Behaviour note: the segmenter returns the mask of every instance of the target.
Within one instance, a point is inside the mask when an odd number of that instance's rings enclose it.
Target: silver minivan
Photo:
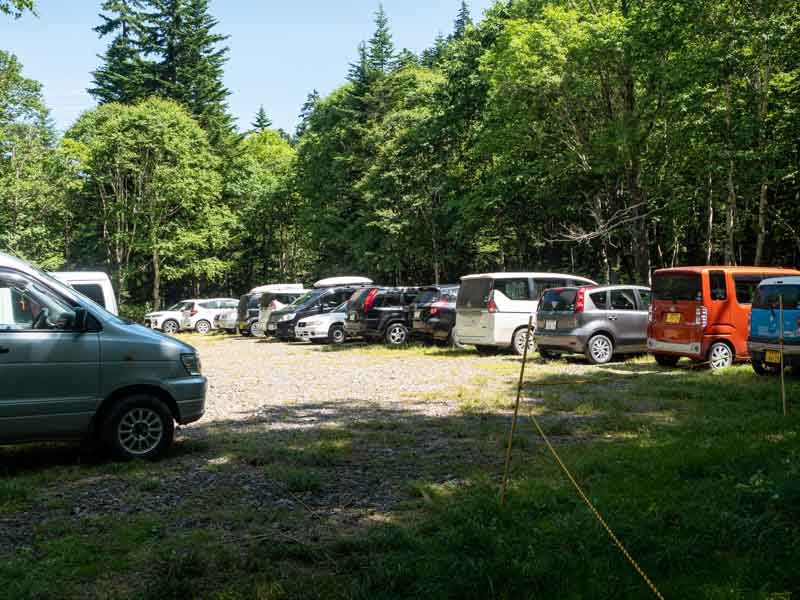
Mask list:
[[[86,439],[104,446],[118,459],[156,458],[168,449],[174,437],[175,423],[186,424],[200,419],[204,413],[207,381],[202,375],[199,356],[194,348],[182,342],[115,316],[74,289],[19,259],[0,253],[0,444],[69,439]]]
[[[552,288],[545,291],[538,305],[535,335],[535,342],[542,359],[556,358],[563,354],[581,353],[593,364],[604,364],[610,362],[615,355],[645,353],[647,349],[648,314],[651,301],[651,292],[649,287],[618,285],[617,286]]]

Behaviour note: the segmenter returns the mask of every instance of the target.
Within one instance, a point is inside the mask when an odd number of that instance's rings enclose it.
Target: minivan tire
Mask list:
[[[207,335],[212,330],[212,326],[210,322],[206,320],[199,320],[195,325],[195,331],[202,335]]]
[[[604,334],[596,334],[589,339],[585,349],[585,355],[587,359],[591,364],[599,365],[609,363],[613,359],[614,351],[614,344],[611,338]]]
[[[177,321],[170,319],[162,323],[162,332],[166,334],[170,334],[171,335],[176,333],[181,329]]]
[[[525,339],[527,335],[528,329],[527,327],[517,329],[512,338],[512,342],[511,346],[514,353],[519,356],[523,355],[525,347]],[[536,345],[534,339],[534,332],[531,328],[530,338],[528,341],[528,354],[532,354],[536,349]]]
[[[656,362],[659,366],[666,367],[674,367],[679,363],[680,357],[672,355],[660,354],[655,354],[654,357]]]
[[[399,347],[405,345],[408,341],[408,329],[403,324],[397,323],[393,323],[387,329],[385,335],[385,341],[388,347]]]
[[[250,324],[248,331],[250,337],[261,337],[264,335],[264,331],[257,321]]]
[[[735,357],[733,350],[726,342],[715,342],[710,347],[708,355],[708,360],[712,370],[720,370],[728,368],[733,365]]]
[[[135,459],[155,460],[164,454],[171,445],[174,438],[174,420],[169,408],[159,398],[142,394],[128,397],[117,403],[110,410],[101,427],[102,440],[114,458],[123,461],[129,461]]]
[[[335,345],[339,345],[344,343],[346,339],[346,335],[344,329],[341,325],[333,325],[330,329],[328,338],[330,343]]]

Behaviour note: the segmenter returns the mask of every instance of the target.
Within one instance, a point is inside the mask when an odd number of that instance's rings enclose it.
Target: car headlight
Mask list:
[[[317,320],[313,320],[311,321],[307,321],[305,322],[307,327],[314,327],[319,326],[323,324],[322,321]]]
[[[295,313],[288,313],[290,314],[283,315],[281,318],[281,322],[289,321],[294,319],[296,315]]]
[[[181,361],[188,374],[192,376],[199,376],[202,372],[201,363],[199,355],[195,354],[181,354]]]

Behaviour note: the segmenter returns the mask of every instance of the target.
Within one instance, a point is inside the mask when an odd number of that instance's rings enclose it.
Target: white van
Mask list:
[[[55,272],[50,274],[63,283],[68,285],[91,300],[98,304],[114,315],[118,315],[118,307],[116,298],[110,278],[106,273],[100,272]]]
[[[576,286],[580,287],[597,285],[593,280],[573,275],[533,272],[529,273],[500,273],[478,274],[462,277],[457,302],[457,314],[455,330],[455,338],[459,344],[474,345],[480,354],[492,354],[503,348],[511,348],[517,355],[522,355],[525,347],[526,328],[530,317],[535,314],[540,296],[545,289]],[[527,349],[533,350],[533,337]]]

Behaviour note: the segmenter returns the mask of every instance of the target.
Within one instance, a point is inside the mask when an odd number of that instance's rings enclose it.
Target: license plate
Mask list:
[[[545,323],[545,329],[548,330],[553,330],[557,329],[557,321],[555,320],[546,320]]]
[[[681,322],[681,313],[668,313],[665,318],[665,322],[669,324],[680,324]]]
[[[780,352],[776,351],[767,351],[765,355],[765,362],[769,363],[778,364],[781,362],[781,357]]]

